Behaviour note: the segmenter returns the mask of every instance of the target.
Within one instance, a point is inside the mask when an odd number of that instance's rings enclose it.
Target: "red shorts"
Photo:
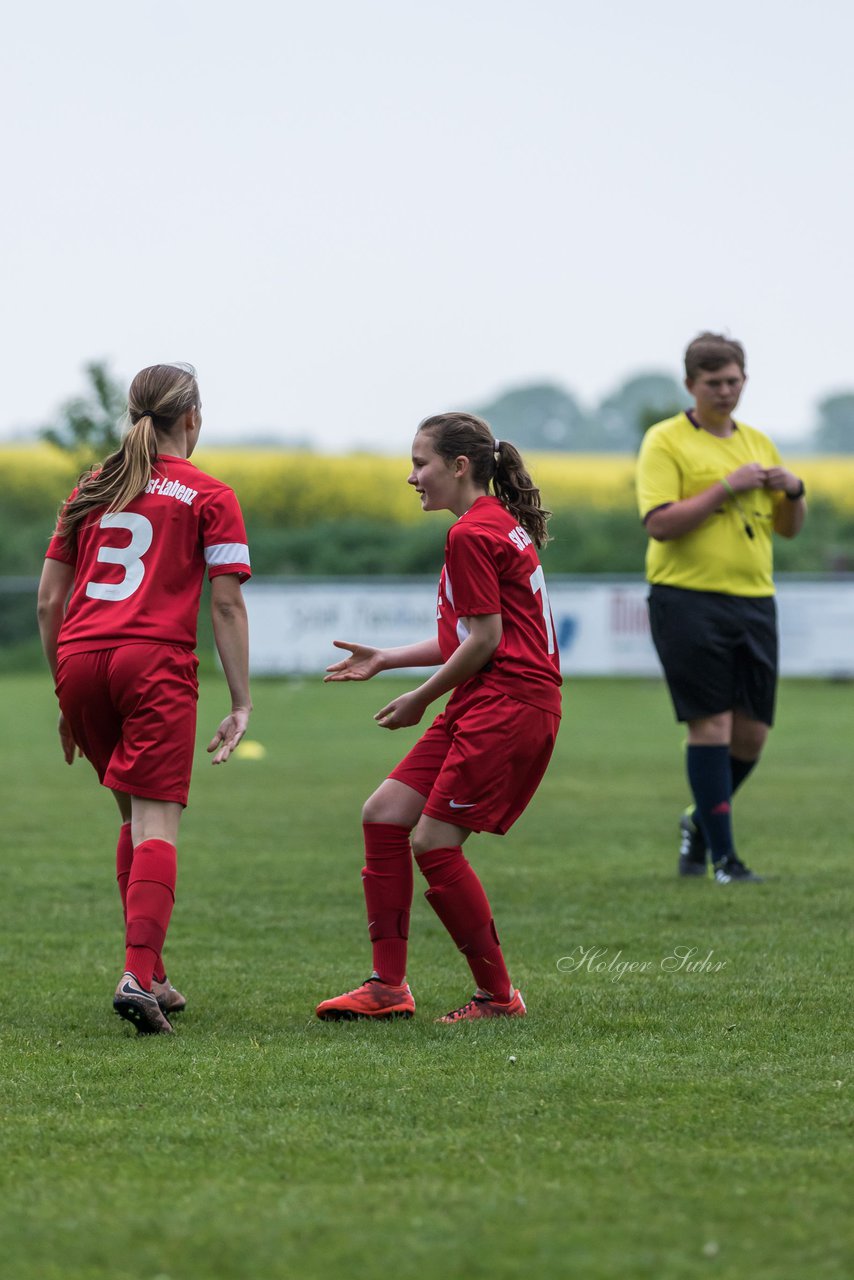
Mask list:
[[[95,768],[103,785],[142,798],[187,804],[195,741],[198,660],[193,652],[177,646],[135,642],[114,648],[59,656],[56,690],[62,711],[77,743]]]
[[[389,776],[427,797],[423,813],[435,819],[474,831],[504,834],[525,810],[544,774],[554,748],[560,717],[502,694],[490,693],[471,703],[457,718],[441,714]]]

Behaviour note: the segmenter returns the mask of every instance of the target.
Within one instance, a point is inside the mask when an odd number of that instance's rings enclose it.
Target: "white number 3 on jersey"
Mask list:
[[[87,582],[86,595],[96,599],[115,602],[127,599],[137,590],[143,579],[146,570],[141,558],[149,548],[153,538],[153,527],[147,518],[139,514],[124,511],[103,516],[99,523],[101,529],[119,528],[129,530],[132,536],[128,546],[119,548],[108,545],[100,547],[97,558],[100,563],[118,564],[125,569],[124,577],[117,583]]]

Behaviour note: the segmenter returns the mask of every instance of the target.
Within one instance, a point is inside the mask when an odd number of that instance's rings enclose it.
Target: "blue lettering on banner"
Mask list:
[[[578,618],[574,615],[558,615],[555,620],[555,629],[558,649],[562,652],[568,651],[574,643],[578,632]]]

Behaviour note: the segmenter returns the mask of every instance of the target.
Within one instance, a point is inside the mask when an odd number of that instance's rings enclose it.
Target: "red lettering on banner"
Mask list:
[[[610,612],[611,632],[616,635],[648,635],[649,625],[646,601],[634,595],[615,590],[611,595]]]

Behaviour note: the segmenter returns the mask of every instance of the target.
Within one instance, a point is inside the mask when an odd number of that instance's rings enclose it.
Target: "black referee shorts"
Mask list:
[[[778,645],[776,607],[774,597],[742,597],[652,584],[648,600],[651,635],[663,669],[678,721],[690,721],[737,709],[769,726],[773,724],[778,671]]]

